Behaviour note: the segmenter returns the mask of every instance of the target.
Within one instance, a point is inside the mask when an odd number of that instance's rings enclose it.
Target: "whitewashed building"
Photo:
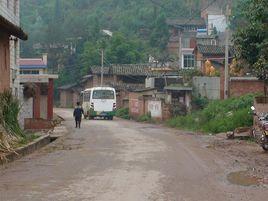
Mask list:
[[[4,31],[2,32],[9,35],[9,47],[7,47],[7,49],[9,48],[9,54],[5,53],[5,55],[9,55],[10,59],[8,63],[10,68],[10,72],[9,74],[10,78],[9,80],[10,84],[10,88],[11,88],[14,95],[18,97],[20,93],[19,94],[20,89],[19,74],[19,38],[25,40],[27,39],[27,35],[21,30],[20,25],[20,1],[18,0],[0,0],[0,7],[1,27],[0,32]]]

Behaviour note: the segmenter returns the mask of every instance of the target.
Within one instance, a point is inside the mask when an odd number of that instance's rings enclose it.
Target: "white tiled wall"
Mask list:
[[[14,24],[18,25],[20,24],[19,21],[19,0],[0,0],[0,15],[1,15]]]

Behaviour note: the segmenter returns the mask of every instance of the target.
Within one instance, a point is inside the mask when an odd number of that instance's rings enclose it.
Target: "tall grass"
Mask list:
[[[15,98],[14,97],[10,91],[5,91],[2,93],[0,93],[0,122],[3,126],[10,134],[18,136],[24,137],[24,134],[22,130],[19,125],[18,118],[20,107],[19,101]]]
[[[23,130],[19,127],[18,117],[20,109],[19,101],[15,98],[13,97],[11,92],[9,91],[5,91],[2,93],[0,93],[0,151],[3,152],[9,152],[13,150],[12,148],[22,139],[26,137],[25,136]]]
[[[225,100],[220,100],[212,101],[202,110],[194,112],[185,116],[179,116],[167,121],[167,125],[174,127],[191,130],[195,130],[212,133],[217,133],[229,131],[233,130],[238,127],[251,126],[253,121],[252,116],[250,112],[250,107],[253,103],[254,94],[247,94],[249,95],[242,96],[238,98],[232,98]]]

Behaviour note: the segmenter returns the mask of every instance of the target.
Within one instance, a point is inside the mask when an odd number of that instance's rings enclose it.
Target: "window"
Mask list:
[[[85,102],[89,102],[90,101],[90,97],[91,93],[89,90],[89,92],[85,92],[84,94],[84,98],[83,101]]]
[[[7,9],[8,8],[11,6],[9,4],[11,3],[9,1],[11,0],[6,0]]]
[[[20,74],[34,74],[35,75],[39,74],[39,70],[20,70]]]
[[[93,93],[93,99],[114,99],[114,91],[108,90],[94,90]]]
[[[183,68],[193,68],[195,65],[195,59],[193,54],[185,54],[187,55],[183,55]]]

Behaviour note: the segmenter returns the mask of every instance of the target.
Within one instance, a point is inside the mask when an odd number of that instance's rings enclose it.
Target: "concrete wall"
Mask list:
[[[33,98],[28,98],[30,99],[21,99],[21,109],[19,115],[19,123],[22,128],[24,128],[24,122],[25,124],[24,120],[27,118],[33,118]]]
[[[40,117],[44,119],[47,119],[47,95],[41,95],[40,100]]]
[[[148,103],[148,113],[149,111],[152,117],[153,118],[162,119],[162,102],[159,100],[149,100]]]
[[[211,100],[220,99],[220,77],[194,77],[193,79],[193,83],[195,92],[198,96],[199,93],[202,97],[206,97]]]

